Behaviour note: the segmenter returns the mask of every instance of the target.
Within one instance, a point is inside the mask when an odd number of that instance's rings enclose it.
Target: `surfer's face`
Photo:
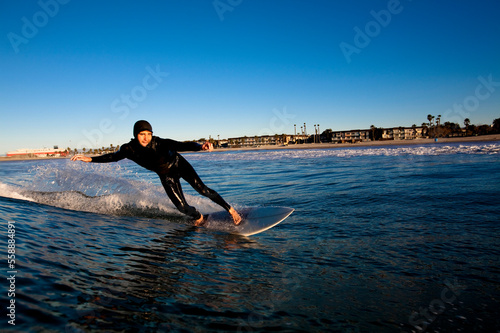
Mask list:
[[[137,138],[141,146],[145,147],[151,142],[152,138],[152,132],[148,131],[142,131],[138,133]]]

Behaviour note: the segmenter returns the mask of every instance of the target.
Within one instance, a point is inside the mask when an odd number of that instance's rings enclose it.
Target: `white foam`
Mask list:
[[[32,201],[34,200],[25,196],[20,193],[21,189],[14,186],[8,185],[0,182],[0,196],[4,197],[9,198],[24,200],[28,201]]]
[[[470,144],[451,144],[449,145],[437,144],[402,146],[364,147],[320,149],[288,149],[266,150],[247,151],[235,152],[226,152],[222,151],[212,154],[189,154],[188,158],[194,160],[200,159],[207,160],[266,160],[289,159],[332,157],[342,157],[346,158],[364,156],[430,156],[460,154],[496,154],[500,153],[500,144],[496,143],[472,143]]]
[[[146,179],[145,174],[135,175],[127,170],[123,170],[115,164],[111,165],[90,165],[69,163],[61,165],[46,165],[38,166],[31,170],[29,176],[17,186],[0,183],[0,196],[30,201],[65,209],[103,214],[151,217],[167,218],[184,216],[173,205],[158,180],[154,177],[156,184]],[[216,211],[217,207],[209,199],[186,195],[185,196],[189,204],[204,212]]]
[[[155,214],[159,216],[182,216],[169,200],[156,175],[150,172],[146,172],[132,163],[122,168],[119,163],[107,164],[65,163],[67,164],[46,164],[35,167],[21,184],[15,185],[0,183],[0,196],[36,202],[67,209],[105,214],[150,216]],[[219,161],[244,160],[242,161],[301,159],[310,159],[326,157],[353,158],[364,156],[412,156],[464,154],[498,154],[500,150],[500,143],[482,143],[478,144],[423,145],[321,149],[266,150],[239,152],[219,152],[211,154],[187,154],[189,159]],[[207,198],[198,195],[192,196],[185,194],[188,203],[204,213],[211,213],[222,209]]]

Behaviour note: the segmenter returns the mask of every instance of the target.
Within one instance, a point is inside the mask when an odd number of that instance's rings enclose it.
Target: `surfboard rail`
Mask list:
[[[294,209],[287,207],[251,207],[240,210],[243,220],[239,226],[235,226],[235,233],[245,236],[249,236],[257,234],[267,230],[275,226],[280,223],[293,213]]]

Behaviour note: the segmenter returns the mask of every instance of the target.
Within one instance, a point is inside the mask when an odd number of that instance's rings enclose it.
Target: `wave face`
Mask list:
[[[175,208],[168,198],[162,186],[154,183],[155,178],[147,174],[140,174],[131,170],[123,169],[119,164],[96,164],[90,165],[79,163],[49,164],[39,165],[29,170],[29,178],[19,181],[17,185],[12,184],[0,183],[0,196],[30,201],[60,208],[78,211],[121,216],[132,216],[171,219],[180,219],[184,216]],[[187,195],[188,200],[201,206],[204,210],[213,211],[215,206],[205,200],[201,202],[199,198]]]
[[[430,156],[453,155],[492,155],[500,153],[500,144],[496,143],[481,143],[477,144],[449,144],[451,145],[434,144],[403,146],[368,147],[350,148],[309,149],[286,149],[264,150],[237,152],[216,152],[217,157],[208,158],[204,156],[191,155],[193,159],[235,160],[265,160],[288,159],[318,158],[325,157],[343,157],[347,158],[352,157],[383,156]]]

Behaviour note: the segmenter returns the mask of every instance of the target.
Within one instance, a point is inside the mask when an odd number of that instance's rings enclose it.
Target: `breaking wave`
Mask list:
[[[480,143],[478,144],[452,144],[448,145],[440,144],[433,144],[406,146],[363,147],[347,148],[304,149],[285,149],[241,151],[237,152],[231,151],[226,152],[222,151],[212,154],[190,154],[189,158],[193,160],[199,159],[220,160],[265,160],[290,159],[337,157],[345,158],[367,156],[436,156],[440,155],[465,154],[472,155],[476,154],[485,155],[497,154],[500,153],[500,143]]]
[[[131,216],[168,219],[187,219],[171,203],[155,174],[144,170],[132,163],[95,164],[63,162],[64,163],[44,163],[33,167],[25,178],[15,181],[7,179],[0,181],[0,196],[39,203],[65,209],[102,214],[122,216]],[[185,154],[188,159],[203,166],[205,161],[269,161],[297,159],[316,159],[332,157],[341,158],[353,158],[365,156],[427,156],[450,155],[491,155],[500,153],[500,143],[477,143],[472,144],[436,144],[404,146],[365,147],[321,149],[289,149],[238,151],[218,151],[214,153],[205,153]],[[197,207],[203,213],[213,213],[222,209],[204,196],[184,194],[190,205]],[[216,175],[218,178],[225,176],[223,172]]]
[[[139,175],[130,170],[124,170],[117,165],[88,165],[81,163],[67,163],[55,165],[51,164],[37,166],[30,171],[30,176],[19,184],[8,184],[0,182],[0,196],[10,198],[34,202],[55,207],[77,211],[120,216],[132,216],[152,218],[160,218],[172,220],[186,220],[185,216],[178,211],[169,200],[162,186],[154,183],[147,179],[147,174]],[[204,211],[216,211],[217,207],[209,199],[186,195],[188,202]]]

